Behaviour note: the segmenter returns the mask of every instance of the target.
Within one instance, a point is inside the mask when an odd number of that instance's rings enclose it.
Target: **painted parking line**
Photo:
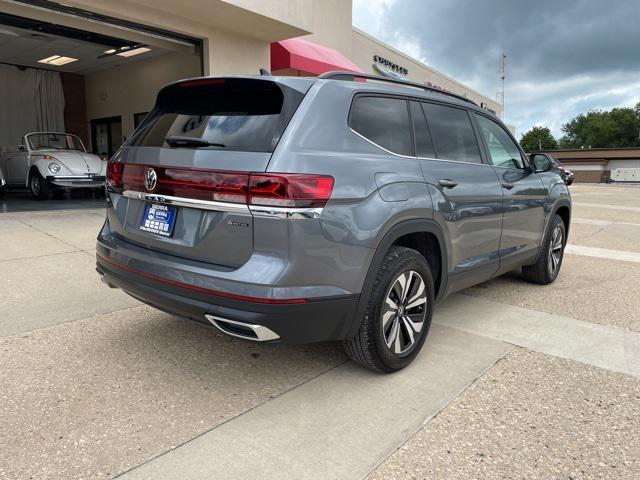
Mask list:
[[[571,224],[581,224],[585,225],[604,226],[608,226],[613,224],[613,222],[609,221],[593,219],[585,218],[572,218],[571,220]]]
[[[621,211],[640,212],[640,207],[636,207],[624,205],[614,205],[597,203],[581,202],[573,202],[572,205],[576,206],[605,209]]]
[[[539,352],[572,360],[613,371],[640,377],[640,333],[609,326],[595,324],[562,316],[504,304],[457,293],[438,306],[435,321],[439,324],[459,329],[466,332],[506,342]]]
[[[196,438],[189,442],[118,477],[122,479],[210,479],[215,478],[250,479],[362,479],[491,366],[510,351],[511,345],[434,324],[424,349],[412,365],[398,374],[384,375],[366,371],[350,361]]]
[[[565,253],[569,254],[593,257],[627,262],[640,263],[640,253],[628,251],[608,249],[602,248],[571,244],[567,244],[565,248]]]
[[[571,224],[579,224],[599,226],[623,225],[628,226],[635,226],[640,227],[640,223],[623,222],[602,220],[597,219],[583,218],[578,217],[578,218],[571,218]]]

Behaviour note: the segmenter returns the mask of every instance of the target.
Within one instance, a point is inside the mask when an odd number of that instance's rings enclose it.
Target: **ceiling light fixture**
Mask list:
[[[39,63],[47,64],[51,65],[60,66],[77,61],[77,58],[68,57],[59,55],[52,55],[52,56],[36,61]]]
[[[123,51],[119,53],[115,54],[122,57],[130,57],[141,54],[151,51],[151,49],[146,47],[140,47],[131,50]]]
[[[117,50],[115,49],[110,49],[103,52],[106,54],[111,54],[116,53]]]

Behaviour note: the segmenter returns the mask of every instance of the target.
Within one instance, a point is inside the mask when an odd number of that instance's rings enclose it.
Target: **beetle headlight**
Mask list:
[[[59,163],[55,162],[51,162],[48,164],[48,168],[49,172],[55,175],[61,172],[61,166]]]

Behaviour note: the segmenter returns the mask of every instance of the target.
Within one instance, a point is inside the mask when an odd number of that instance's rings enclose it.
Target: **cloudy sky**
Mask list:
[[[501,51],[507,55],[507,75],[505,93],[505,122],[516,126],[517,138],[533,125],[548,126],[557,137],[561,135],[561,126],[579,113],[592,109],[634,105],[640,101],[640,0],[535,0],[353,0],[353,22],[355,26],[444,73],[495,99],[500,86],[498,70]]]

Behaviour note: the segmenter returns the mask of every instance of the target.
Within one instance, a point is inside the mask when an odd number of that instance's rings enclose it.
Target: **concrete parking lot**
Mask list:
[[[564,266],[556,283],[544,287],[523,283],[517,271],[452,296],[437,307],[432,332],[418,361],[395,375],[376,375],[349,363],[338,344],[297,346],[263,345],[241,341],[157,311],[101,284],[94,270],[94,239],[105,217],[98,198],[66,198],[44,207],[12,192],[0,207],[0,406],[0,478],[118,478],[129,479],[238,478],[354,479],[597,478],[638,479],[640,470],[640,188],[605,185],[573,185],[574,212]]]

